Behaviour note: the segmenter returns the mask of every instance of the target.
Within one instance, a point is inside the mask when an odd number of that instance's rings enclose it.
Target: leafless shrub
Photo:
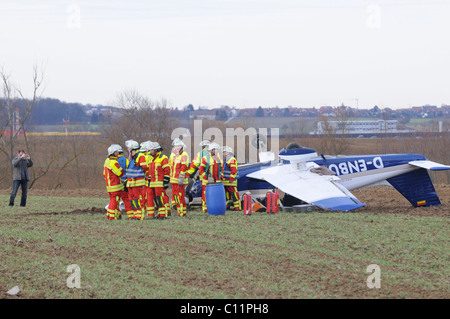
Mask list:
[[[319,138],[320,142],[320,148],[322,151],[324,153],[332,155],[341,155],[348,151],[347,142],[347,134],[346,130],[348,118],[348,115],[345,109],[339,109],[339,112],[337,112],[337,116],[334,121],[330,121],[329,117],[321,116],[319,118],[319,122],[321,126],[321,129],[318,133]]]
[[[156,101],[152,100],[145,96],[134,90],[128,90],[118,94],[112,104],[120,109],[120,115],[110,119],[111,126],[104,129],[103,133],[111,143],[115,143],[123,145],[124,140],[133,139],[141,143],[147,140],[157,141],[164,147],[169,147],[171,142],[170,137],[173,126],[173,122],[167,100],[163,99]]]

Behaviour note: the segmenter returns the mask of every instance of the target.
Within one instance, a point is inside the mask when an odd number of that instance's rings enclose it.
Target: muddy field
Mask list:
[[[362,202],[366,203],[366,207],[354,211],[357,212],[364,212],[376,214],[400,214],[418,216],[450,217],[450,185],[444,184],[438,184],[434,186],[441,201],[442,206],[421,207],[415,208],[398,192],[393,188],[386,186],[382,186],[362,189],[351,192]]]

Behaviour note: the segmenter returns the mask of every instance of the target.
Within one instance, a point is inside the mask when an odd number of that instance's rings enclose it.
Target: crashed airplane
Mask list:
[[[292,143],[279,152],[279,160],[275,160],[239,165],[238,190],[241,196],[248,191],[256,198],[261,200],[266,197],[267,190],[280,189],[285,195],[281,203],[286,206],[289,198],[291,203],[303,204],[307,203],[325,210],[336,211],[348,211],[365,206],[350,192],[355,189],[380,185],[388,185],[393,187],[403,195],[414,207],[442,205],[427,171],[449,170],[450,166],[437,163],[428,160],[421,154],[358,155],[339,157],[333,157],[320,155],[313,149],[302,147],[296,143]],[[201,181],[196,181],[187,190],[190,202],[201,196]]]

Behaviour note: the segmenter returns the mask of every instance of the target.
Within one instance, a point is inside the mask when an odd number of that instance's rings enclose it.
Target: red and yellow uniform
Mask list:
[[[188,178],[186,177],[186,173],[188,169],[189,161],[189,156],[186,151],[181,151],[181,153],[179,154],[172,153],[169,161],[170,167],[170,182],[172,186],[172,195],[173,201],[176,205],[177,209],[178,216],[186,216],[185,186],[188,184]]]
[[[155,217],[155,202],[157,207],[158,211],[157,217],[163,218],[167,217],[168,211],[168,197],[165,192],[164,184],[164,180],[168,180],[170,177],[170,171],[169,160],[167,156],[161,154],[161,150],[152,157],[152,161],[148,164],[149,168],[150,181],[149,186],[149,191],[147,201],[147,211],[149,217]]]
[[[121,179],[122,183],[126,184],[127,180],[126,175],[126,171],[128,167],[129,163],[129,160],[121,153],[119,153],[118,158],[117,160],[124,171],[124,175],[122,175]],[[122,197],[123,203],[124,201],[125,208],[128,218],[134,217],[134,213],[131,205],[129,199],[128,189],[124,186],[124,197]]]
[[[150,217],[154,217],[154,215],[152,216],[149,215],[148,207],[154,205],[150,203],[150,200],[151,196],[150,191],[150,186],[149,186],[151,178],[150,173],[150,163],[152,162],[153,158],[154,157],[148,151],[145,155],[147,165],[149,169],[146,173],[146,185],[145,189],[146,195],[146,203],[147,215]],[[151,200],[152,201],[153,201],[153,197]]]
[[[124,190],[124,186],[122,182],[120,177],[123,176],[124,172],[123,168],[119,165],[118,158],[111,154],[104,162],[104,168],[103,173],[106,185],[107,192],[108,192],[110,197],[110,201],[107,210],[106,218],[111,220],[119,218],[120,214],[118,207],[120,198],[124,201],[127,212],[131,212],[131,207],[128,201],[128,196]]]
[[[196,154],[191,163],[187,171],[187,176],[189,176],[193,177],[194,175],[197,171],[200,165],[202,158],[207,154],[209,154],[207,146],[201,150],[201,151]]]
[[[232,203],[235,211],[241,210],[241,203],[237,187],[238,167],[237,160],[233,155],[228,155],[225,160],[223,178],[223,184],[225,188],[227,202],[227,206]]]
[[[202,211],[207,213],[206,198],[205,192],[206,190],[206,186],[208,183],[208,178],[211,177],[215,182],[222,181],[223,177],[223,165],[222,160],[218,154],[213,156],[209,152],[204,156],[202,158],[199,167],[199,176],[202,183]]]
[[[145,217],[145,202],[146,174],[149,168],[147,163],[145,154],[141,152],[136,152],[135,154],[131,159],[127,171],[127,186],[129,194],[129,199],[134,212],[134,219],[143,220]]]

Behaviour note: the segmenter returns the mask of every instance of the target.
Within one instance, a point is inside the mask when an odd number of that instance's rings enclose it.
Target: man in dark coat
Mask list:
[[[24,207],[26,206],[27,194],[28,182],[30,179],[30,174],[28,168],[29,167],[33,166],[33,162],[30,156],[23,151],[25,150],[19,150],[17,156],[12,160],[13,170],[13,189],[10,198],[9,206],[14,206],[14,202],[19,186],[21,186],[22,193],[20,206]]]

